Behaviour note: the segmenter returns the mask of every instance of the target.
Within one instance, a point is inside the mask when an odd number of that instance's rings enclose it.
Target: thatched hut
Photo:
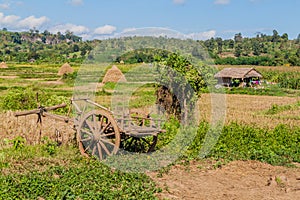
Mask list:
[[[224,68],[224,69],[218,72],[214,77],[218,79],[218,84],[225,86],[238,86],[240,85],[249,86],[253,84],[260,84],[260,79],[263,77],[256,69],[252,68]]]
[[[124,75],[121,71],[117,66],[113,65],[112,68],[107,71],[102,81],[102,83],[113,82],[125,82],[127,81]]]
[[[60,76],[63,76],[65,74],[69,74],[74,72],[74,69],[67,63],[66,63],[62,65],[58,72],[59,77]]]
[[[0,68],[8,68],[7,64],[5,62],[1,62],[0,64]]]

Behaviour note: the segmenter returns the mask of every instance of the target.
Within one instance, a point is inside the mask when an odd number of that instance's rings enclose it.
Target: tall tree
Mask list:
[[[243,49],[241,44],[237,44],[235,47],[234,55],[237,57],[240,57],[242,53],[242,51]]]
[[[217,46],[218,54],[222,53],[223,47],[223,43],[222,38],[218,37],[215,39],[217,43]]]
[[[253,50],[253,54],[257,56],[259,56],[261,53],[261,46],[259,42],[258,41],[254,41],[253,44],[252,48]]]
[[[280,37],[285,41],[288,41],[288,35],[289,34],[285,33]]]
[[[297,44],[300,44],[300,34],[298,34],[296,41]]]
[[[242,42],[243,38],[241,33],[237,33],[236,35],[235,33],[234,39],[235,43],[237,43]]]
[[[277,31],[278,30],[273,30],[273,33],[271,41],[274,42],[279,42],[279,39],[280,37]]]

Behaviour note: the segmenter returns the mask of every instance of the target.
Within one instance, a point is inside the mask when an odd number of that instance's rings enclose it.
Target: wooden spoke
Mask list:
[[[111,122],[108,123],[106,123],[108,124],[101,129],[101,133],[102,133],[108,128],[111,123]]]
[[[120,145],[120,133],[117,124],[109,111],[103,110],[94,110],[96,111],[91,111],[82,117],[81,123],[80,121],[77,131],[77,139],[80,150],[82,154],[88,157],[92,155],[97,157],[101,160],[105,158],[110,155],[116,154]]]
[[[97,144],[99,157],[101,161],[103,159],[102,150],[98,142]]]
[[[95,152],[97,147],[95,146],[94,146],[92,151],[92,155],[95,155]]]
[[[84,142],[88,141],[92,139],[92,137],[88,137],[90,138],[81,139],[82,142]]]
[[[114,146],[114,144],[107,140],[104,139],[100,140],[106,143],[112,145],[110,146]]]
[[[105,144],[101,142],[99,142],[101,146],[107,154],[108,155],[110,155],[110,153]]]

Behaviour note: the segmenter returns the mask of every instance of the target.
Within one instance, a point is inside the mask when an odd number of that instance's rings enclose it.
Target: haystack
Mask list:
[[[0,68],[8,68],[7,64],[5,62],[1,62],[0,64]]]
[[[69,74],[74,72],[73,68],[67,63],[66,63],[62,65],[58,72],[58,75],[61,76],[65,74]]]
[[[112,65],[112,68],[108,70],[104,77],[102,81],[102,83],[113,82],[126,82],[126,79],[124,75],[118,67],[114,65],[113,67]]]

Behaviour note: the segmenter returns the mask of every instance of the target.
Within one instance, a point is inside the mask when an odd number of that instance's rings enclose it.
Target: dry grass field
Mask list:
[[[246,95],[230,94],[226,94],[226,116],[225,121],[226,123],[235,122],[239,122],[249,124],[260,127],[265,127],[272,128],[279,124],[286,124],[292,126],[300,125],[300,108],[288,111],[284,111],[274,115],[268,115],[264,113],[273,106],[272,105],[276,104],[281,106],[294,104],[300,101],[300,97],[288,97],[266,96]],[[212,110],[211,105],[211,95],[207,94],[203,94],[200,99],[199,105],[200,109],[200,118],[207,121],[210,119]]]
[[[5,144],[1,144],[8,140],[12,140],[18,136],[20,136],[26,139],[27,144],[32,145],[39,143],[44,136],[54,141],[62,142],[63,143],[67,143],[74,138],[74,134],[75,132],[72,128],[72,123],[65,123],[57,120],[51,119],[48,117],[42,119],[42,125],[37,124],[37,115],[32,115],[24,117],[15,117],[13,112],[10,111],[5,113],[1,113],[0,116],[2,120],[0,124],[0,142],[1,140],[0,146],[5,146]],[[40,135],[40,130],[42,131]]]

